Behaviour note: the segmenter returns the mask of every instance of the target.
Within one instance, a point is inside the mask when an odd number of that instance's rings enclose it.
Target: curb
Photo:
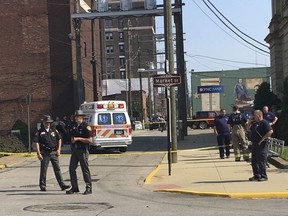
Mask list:
[[[288,161],[287,161],[280,157],[269,157],[268,160],[269,163],[280,169],[287,169],[288,167]]]
[[[177,193],[195,195],[201,196],[218,197],[228,198],[245,199],[275,199],[288,198],[288,192],[273,192],[253,193],[229,193],[209,192],[202,192],[187,190],[164,189],[163,189],[159,190],[154,190],[154,192],[162,192]]]

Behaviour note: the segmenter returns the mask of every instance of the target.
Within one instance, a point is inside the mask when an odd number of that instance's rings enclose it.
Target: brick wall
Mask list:
[[[51,94],[50,65],[48,37],[48,30],[47,3],[44,1],[33,1],[1,0],[0,27],[0,57],[1,61],[0,66],[0,75],[1,73],[0,84],[1,88],[0,93],[0,107],[1,117],[0,132],[3,134],[10,130],[16,120],[19,119],[25,122],[27,121],[27,111],[26,98],[28,93],[33,94],[33,102],[30,107],[32,123],[35,123],[40,117],[40,113],[44,112],[47,113],[51,112]]]

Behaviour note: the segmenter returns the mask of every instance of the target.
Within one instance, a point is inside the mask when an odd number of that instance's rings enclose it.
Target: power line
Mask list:
[[[214,4],[209,1],[211,0],[208,0],[208,1],[221,16],[230,24],[241,33],[250,39],[259,44],[269,49],[269,46],[266,45],[251,37],[242,31],[238,28],[227,18],[218,10]]]
[[[240,41],[236,38],[234,37],[230,34],[224,29],[219,25],[204,11],[195,1],[196,0],[192,0],[195,5],[200,9],[202,13],[208,17],[214,24],[229,36],[239,43],[246,47],[247,48],[259,54],[266,56],[269,56],[261,52],[257,52],[259,51],[253,49]]]
[[[244,41],[255,48],[265,53],[269,54],[269,52],[264,50],[260,48],[248,41],[236,32],[223,21],[215,12],[205,1],[206,0],[202,0],[204,3],[208,8],[222,23],[231,31]]]
[[[247,62],[238,61],[225,59],[218,58],[202,55],[196,55],[190,56],[188,53],[187,55],[192,58],[195,57],[201,57],[211,59],[222,61],[224,61],[234,63],[244,64],[251,65],[255,65],[255,63]],[[268,65],[256,63],[259,65],[266,66]]]

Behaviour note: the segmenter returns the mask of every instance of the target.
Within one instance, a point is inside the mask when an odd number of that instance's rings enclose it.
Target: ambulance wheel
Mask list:
[[[127,148],[128,147],[121,147],[120,146],[119,151],[122,153],[126,152]]]

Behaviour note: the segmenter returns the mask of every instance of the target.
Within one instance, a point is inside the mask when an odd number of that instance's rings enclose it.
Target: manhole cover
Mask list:
[[[25,211],[38,212],[38,213],[41,212],[41,213],[48,212],[52,213],[52,212],[56,213],[71,212],[80,212],[82,213],[86,211],[92,211],[97,214],[102,213],[102,212],[112,208],[114,207],[112,206],[107,203],[66,203],[64,204],[55,204],[37,205],[29,206],[24,208],[23,210]]]

